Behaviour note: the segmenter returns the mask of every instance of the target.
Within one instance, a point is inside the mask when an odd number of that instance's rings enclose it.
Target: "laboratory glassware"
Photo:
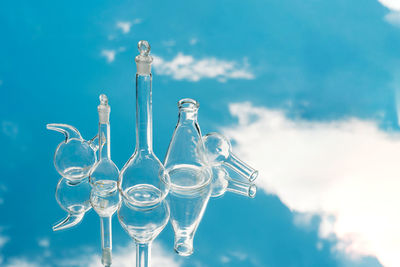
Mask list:
[[[56,231],[70,228],[78,224],[83,218],[86,212],[91,209],[90,199],[90,195],[91,187],[87,177],[77,182],[71,182],[69,179],[63,178],[60,179],[57,185],[56,194],[56,199],[61,208],[68,212],[67,217],[55,225],[53,227],[53,231]]]
[[[211,165],[217,166],[222,163],[228,166],[250,182],[252,182],[256,179],[258,175],[258,171],[248,165],[237,157],[232,151],[231,145],[228,139],[222,135],[214,132],[215,133],[208,133],[203,137],[203,141],[207,157]]]
[[[152,147],[152,89],[151,84],[152,80],[151,65],[153,59],[149,54],[150,50],[150,46],[147,41],[139,41],[138,46],[140,54],[134,59],[137,65],[136,82],[136,147],[134,153],[122,169],[119,176],[118,187],[123,200],[118,211],[118,217],[122,226],[129,235],[133,238],[136,243],[137,251],[136,257],[137,267],[141,267],[150,266],[149,262],[150,258],[150,251],[149,247],[151,243],[164,228],[168,221],[169,217],[169,211],[168,206],[164,200],[169,190],[169,177],[164,167],[154,153]]]
[[[112,262],[112,217],[119,205],[120,199],[119,193],[117,186],[119,171],[117,167],[111,159],[110,138],[110,123],[109,119],[110,115],[110,107],[108,104],[108,99],[106,95],[102,94],[100,97],[100,104],[98,107],[99,122],[98,131],[99,143],[98,156],[99,160],[92,168],[89,175],[89,181],[92,188],[90,198],[91,205],[100,217],[102,256],[101,262],[106,267],[111,266]]]
[[[65,140],[58,145],[54,155],[54,165],[58,173],[64,178],[69,180],[73,183],[77,183],[88,176],[90,171],[96,160],[96,152],[97,148],[96,142],[97,136],[89,141],[85,141],[77,129],[71,125],[51,123],[53,124],[47,124],[47,129],[57,131],[63,133],[65,136]]]
[[[208,165],[204,152],[200,130],[197,120],[197,114],[199,106],[198,102],[192,99],[183,99],[178,102],[179,112],[178,122],[172,136],[164,162],[167,171],[170,177],[171,183],[170,191],[167,198],[171,213],[170,218],[175,234],[174,248],[177,253],[182,256],[190,256],[193,252],[193,240],[195,233],[205,211],[211,192],[211,171]]]
[[[215,197],[222,196],[227,191],[237,194],[253,198],[255,197],[257,188],[255,184],[253,183],[239,181],[236,179],[230,177],[224,166],[212,166],[212,173],[213,176],[212,181],[212,190],[211,197]]]

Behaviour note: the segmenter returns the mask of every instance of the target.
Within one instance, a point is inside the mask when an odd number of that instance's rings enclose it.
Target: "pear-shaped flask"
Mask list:
[[[65,140],[58,145],[54,155],[54,165],[58,173],[63,177],[74,183],[76,183],[85,178],[87,178],[92,167],[96,161],[96,151],[98,147],[95,143],[97,136],[89,141],[85,141],[77,129],[71,125],[51,123],[53,124],[47,124],[47,129],[57,131],[63,133],[65,136]]]
[[[137,65],[136,82],[136,148],[134,153],[122,169],[119,176],[118,187],[122,196],[122,201],[118,211],[118,217],[121,225],[128,234],[132,237],[136,244],[136,267],[145,267],[150,266],[150,249],[151,243],[165,227],[169,219],[169,209],[166,203],[165,198],[169,190],[169,177],[164,167],[154,153],[152,147],[152,103],[151,99],[152,93],[151,80],[152,82],[151,67],[152,57],[149,55],[150,47],[147,41],[140,41],[138,44],[140,54],[135,59]]]
[[[183,99],[178,102],[179,112],[179,119],[171,140],[169,146],[165,159],[164,164],[170,177],[171,183],[170,191],[167,198],[171,213],[170,218],[175,234],[175,240],[174,249],[179,255],[186,256],[193,254],[193,238],[199,224],[206,208],[211,192],[211,171],[207,163],[202,142],[200,128],[197,121],[197,114],[199,106],[198,102],[192,99]]]
[[[120,201],[120,196],[117,187],[119,172],[118,168],[111,159],[110,128],[110,124],[109,120],[110,114],[110,107],[108,104],[108,99],[106,95],[102,94],[100,97],[100,105],[98,106],[99,122],[99,131],[98,135],[99,145],[99,160],[92,168],[89,175],[89,180],[92,187],[90,201],[93,208],[100,217],[101,229],[102,251],[102,264],[107,267],[111,265],[112,261],[112,216],[118,208]]]

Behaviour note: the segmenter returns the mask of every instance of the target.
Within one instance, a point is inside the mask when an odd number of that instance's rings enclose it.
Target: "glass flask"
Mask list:
[[[222,163],[228,166],[244,178],[251,182],[252,182],[256,179],[258,175],[258,171],[254,169],[239,159],[236,155],[232,153],[231,145],[228,139],[222,135],[218,133],[210,133],[203,136],[203,141],[207,157],[211,165],[217,166]]]
[[[152,80],[151,69],[151,63],[153,59],[149,54],[150,50],[150,46],[147,41],[140,41],[138,44],[140,54],[135,58],[137,66],[136,81],[136,147],[134,153],[122,169],[119,176],[118,187],[122,196],[122,202],[118,211],[118,217],[121,224],[125,231],[136,241],[137,251],[136,258],[138,267],[150,266],[149,247],[152,241],[160,233],[167,223],[169,218],[169,210],[167,204],[163,201],[169,190],[169,177],[164,167],[154,153],[152,146],[152,104],[151,100],[152,92],[151,84]]]
[[[95,143],[96,137],[89,141],[85,141],[77,129],[71,125],[63,124],[57,124],[47,124],[47,129],[57,131],[63,133],[65,136],[65,140],[58,145],[54,155],[54,165],[58,173],[63,177],[71,181],[77,183],[88,176],[90,171],[96,160],[96,153],[97,147]]]
[[[183,99],[178,102],[179,112],[179,119],[171,140],[169,146],[165,159],[164,164],[170,177],[171,183],[170,191],[167,198],[171,213],[170,218],[175,234],[175,241],[174,248],[177,253],[182,256],[187,256],[193,254],[193,238],[199,224],[206,208],[211,192],[211,172],[206,160],[199,126],[197,122],[197,114],[199,105],[194,99]]]
[[[102,94],[100,97],[100,105],[98,106],[99,122],[99,134],[98,132],[99,145],[98,156],[99,160],[92,168],[89,175],[89,181],[92,188],[90,198],[91,205],[100,217],[102,248],[102,259],[101,261],[104,266],[111,266],[112,262],[112,216],[118,208],[120,200],[119,192],[117,186],[119,171],[117,167],[111,159],[110,142],[110,125],[109,121],[110,113],[110,107],[108,104],[108,99],[106,95]]]
[[[230,177],[228,173],[223,166],[212,166],[212,190],[211,197],[218,197],[223,195],[227,191],[234,193],[252,198],[254,198],[256,194],[256,189],[257,191],[256,185],[252,183],[242,182]]]
[[[89,183],[87,176],[86,178],[82,179],[78,183],[72,182],[65,178],[61,178],[57,184],[56,195],[56,199],[61,208],[68,212],[68,216],[57,224],[53,226],[53,231],[56,231],[70,228],[78,224],[83,218],[86,212],[91,209],[90,199],[90,195],[91,187]]]

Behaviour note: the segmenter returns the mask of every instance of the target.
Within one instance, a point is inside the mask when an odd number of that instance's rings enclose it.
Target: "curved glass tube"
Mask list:
[[[68,216],[52,227],[54,231],[71,228],[81,222],[86,212],[91,209],[90,200],[89,201],[91,188],[89,184],[88,177],[83,179],[77,183],[73,183],[69,180],[65,178],[61,178],[57,184],[56,195],[56,199],[61,208],[68,212]]]
[[[209,133],[204,136],[203,139],[205,149],[208,159],[212,165],[218,165],[222,163],[228,166],[234,170],[243,177],[252,182],[256,179],[258,175],[258,171],[251,167],[241,160],[232,152],[231,145],[228,139],[222,135],[217,133]]]
[[[144,267],[149,266],[149,245],[164,228],[168,221],[169,217],[169,210],[167,205],[164,200],[168,193],[170,184],[169,177],[164,167],[154,153],[152,147],[152,103],[151,98],[152,94],[151,81],[152,83],[151,66],[152,58],[149,54],[150,50],[150,45],[145,41],[140,41],[138,45],[140,54],[135,59],[137,65],[136,82],[136,148],[134,153],[122,169],[119,176],[118,187],[123,200],[118,211],[118,217],[121,224],[125,230],[136,242],[138,251],[137,256],[137,266]]]
[[[201,135],[200,128],[197,122],[197,114],[199,105],[194,99],[183,99],[178,102],[179,112],[179,117],[178,122],[171,139],[164,163],[171,180],[171,186],[170,191],[167,197],[168,203],[171,210],[171,221],[175,234],[175,241],[174,248],[177,253],[182,256],[190,256],[193,252],[193,240],[195,233],[205,211],[211,192],[211,171],[207,163],[204,152]]]
[[[100,105],[98,106],[99,120],[99,151],[99,160],[92,169],[89,175],[89,180],[92,187],[90,201],[93,208],[100,217],[102,248],[102,259],[101,261],[104,266],[111,266],[112,262],[112,216],[118,208],[120,201],[119,191],[118,191],[117,186],[119,171],[117,167],[111,159],[110,138],[110,122],[109,124],[110,107],[108,104],[108,99],[106,95],[102,94],[100,97]]]
[[[224,195],[226,191],[245,196],[252,198],[254,198],[256,194],[257,189],[255,183],[248,183],[240,181],[229,176],[227,171],[225,170],[223,166],[213,166],[212,169],[213,176],[212,185],[212,190],[211,197],[218,197]]]

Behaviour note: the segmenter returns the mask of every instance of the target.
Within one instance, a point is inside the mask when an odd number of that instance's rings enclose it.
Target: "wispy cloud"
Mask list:
[[[400,0],[378,0],[383,6],[387,7],[390,11],[389,13],[385,15],[384,20],[389,23],[395,26],[400,26]]]
[[[115,50],[111,50],[103,49],[101,52],[101,56],[105,57],[108,63],[110,63],[114,61],[115,60],[116,52]]]
[[[152,258],[152,266],[175,267],[181,267],[181,261],[170,251],[166,251],[158,242],[154,242],[152,246],[152,250],[151,254]],[[114,249],[115,253],[113,253],[113,266],[126,267],[130,267],[135,265],[135,248],[132,241],[132,244],[122,247],[118,247]],[[64,266],[87,267],[102,267],[100,259],[100,255],[97,253],[87,255],[83,255],[74,259],[69,259],[60,261],[56,266]]]
[[[196,82],[204,78],[215,79],[221,82],[224,82],[230,79],[254,79],[255,77],[253,73],[249,69],[249,65],[246,59],[240,63],[233,61],[222,60],[214,57],[200,59],[196,59],[190,55],[186,55],[182,53],[178,53],[170,62],[158,56],[154,56],[154,61],[153,65],[156,73],[160,75],[166,75],[171,77],[176,80],[186,80]]]
[[[129,33],[131,28],[132,24],[131,22],[125,22],[119,21],[121,22],[117,22],[117,28],[118,28],[125,34]]]
[[[16,138],[19,132],[19,128],[17,124],[14,122],[5,120],[1,122],[1,129],[3,134],[8,137],[14,139]]]
[[[119,47],[117,50],[113,49],[103,49],[101,52],[101,56],[106,58],[106,59],[108,63],[112,63],[115,59],[117,54],[121,52],[123,52],[127,49],[124,47]]]
[[[50,240],[47,238],[43,238],[38,240],[38,244],[40,247],[47,248],[50,246]]]
[[[400,11],[400,0],[378,0],[381,4],[393,11]]]
[[[136,24],[140,24],[142,21],[142,20],[138,18],[132,21],[119,21],[116,23],[116,27],[121,30],[123,34],[126,34],[130,32],[131,31],[131,27]]]
[[[0,266],[3,263],[4,259],[2,253],[2,249],[4,246],[9,240],[9,238],[5,236],[1,235],[2,230],[0,227]]]
[[[189,40],[189,43],[190,45],[194,45],[198,43],[198,39],[196,38],[192,38]]]
[[[289,119],[282,111],[253,106],[249,103],[230,104],[230,112],[239,119],[239,124],[223,129],[224,133],[236,141],[236,153],[260,170],[258,185],[267,192],[277,194],[286,205],[297,212],[317,214],[323,217],[320,231],[321,237],[328,238],[333,234],[340,238],[338,249],[343,250],[351,255],[375,255],[386,266],[400,266],[398,254],[400,250],[400,214],[398,206],[400,202],[400,171],[399,167],[400,149],[400,135],[393,133],[387,133],[379,129],[376,122],[357,119],[351,119],[328,122],[312,122],[303,120]],[[296,219],[298,225],[306,224],[311,218],[307,215]]]

